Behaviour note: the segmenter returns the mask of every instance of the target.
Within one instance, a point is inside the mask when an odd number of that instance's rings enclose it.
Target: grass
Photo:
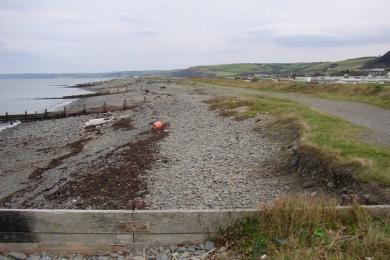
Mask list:
[[[200,83],[224,86],[233,87],[246,88],[265,91],[288,92],[293,92],[313,95],[314,96],[339,100],[348,100],[361,102],[379,106],[386,108],[390,108],[390,86],[378,84],[313,84],[301,83],[286,81],[280,81],[280,82],[269,80],[264,80],[257,82],[248,82],[240,80],[230,80],[214,78],[194,78],[185,81],[191,83]]]
[[[271,259],[366,259],[370,257],[374,259],[390,259],[390,226],[387,220],[373,217],[361,208],[355,206],[349,211],[336,210],[335,203],[319,198],[292,197],[277,199],[272,204],[262,205],[261,212],[256,218],[247,218],[232,226],[216,239],[219,245],[233,244],[233,252],[237,252],[246,259],[260,259],[261,256],[266,255]]]
[[[361,140],[360,136],[364,130],[341,119],[318,112],[296,102],[275,98],[270,98],[247,96],[249,97],[231,98],[218,98],[209,102],[212,109],[218,109],[226,115],[232,115],[231,110],[240,107],[248,107],[245,111],[235,116],[242,118],[248,118],[253,117],[258,113],[268,112],[274,115],[275,120],[266,126],[270,129],[286,128],[298,126],[300,130],[301,144],[310,146],[316,148],[325,160],[339,166],[344,166],[355,169],[356,174],[355,178],[364,182],[373,182],[390,185],[390,148],[373,145],[368,144]]]

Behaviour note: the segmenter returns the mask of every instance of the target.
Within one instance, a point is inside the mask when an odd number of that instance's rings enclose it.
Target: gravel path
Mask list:
[[[289,181],[282,177],[266,178],[262,177],[265,170],[262,166],[266,160],[277,154],[278,146],[262,136],[257,134],[253,131],[254,121],[261,118],[243,121],[236,121],[230,118],[224,118],[209,110],[206,104],[200,102],[201,98],[195,96],[191,93],[177,89],[175,97],[164,104],[160,111],[161,119],[170,123],[169,134],[160,144],[160,152],[161,158],[148,173],[148,187],[149,193],[145,199],[147,205],[152,209],[185,208],[238,208],[255,207],[257,202],[270,200],[284,192]]]
[[[222,87],[217,87],[224,89],[222,92],[231,92],[231,94],[246,94],[266,96],[282,98],[292,100],[309,106],[314,109],[339,117],[356,125],[366,128],[370,130],[365,137],[366,140],[372,143],[382,145],[390,145],[390,110],[376,106],[352,101],[345,101],[324,99],[298,93],[289,93],[271,92],[247,89]]]

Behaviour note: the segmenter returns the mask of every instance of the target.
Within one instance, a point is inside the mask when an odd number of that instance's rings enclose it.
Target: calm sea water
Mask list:
[[[89,92],[84,90],[76,88],[66,88],[66,86],[72,86],[79,83],[85,83],[89,82],[109,80],[105,78],[52,78],[48,79],[0,79],[0,114],[5,115],[6,111],[10,114],[23,114],[26,110],[28,113],[43,112],[46,108],[50,111],[57,109],[72,101],[72,100],[37,100],[34,98],[55,97],[60,97],[68,95],[83,94]],[[0,130],[5,127],[0,122]]]
[[[64,103],[68,103],[70,100],[37,100],[34,98],[55,97],[60,97],[70,95],[87,93],[89,92],[76,88],[66,88],[66,86],[71,86],[80,83],[108,80],[109,79],[97,78],[52,78],[50,79],[0,79],[0,114],[4,114],[7,112],[10,114],[24,113],[25,111],[32,112],[38,111],[39,112],[43,112],[46,108],[50,111],[62,106]]]

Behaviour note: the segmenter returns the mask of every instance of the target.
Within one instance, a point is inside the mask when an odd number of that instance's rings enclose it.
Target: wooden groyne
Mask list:
[[[115,106],[111,105],[107,105],[105,101],[100,107],[92,107],[87,108],[85,104],[81,110],[75,110],[69,111],[69,109],[65,106],[62,111],[50,111],[50,113],[47,109],[42,113],[28,113],[26,110],[24,114],[8,114],[6,111],[6,114],[0,116],[0,122],[4,123],[7,122],[11,125],[16,121],[27,122],[32,121],[57,119],[75,116],[90,114],[102,113],[109,112],[124,110],[134,108],[134,105],[130,106],[128,105],[126,100],[123,100],[123,104]]]
[[[35,100],[39,100],[56,99],[75,99],[92,97],[109,95],[120,94],[126,93],[135,90],[129,89],[129,87],[125,85],[126,86],[121,87],[113,88],[102,91],[99,91],[90,93],[82,94],[72,95],[57,97],[49,97],[35,98]]]

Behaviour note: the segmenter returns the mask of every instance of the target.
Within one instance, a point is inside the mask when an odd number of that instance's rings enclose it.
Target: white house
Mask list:
[[[312,82],[312,77],[295,77],[295,81],[304,82]]]

